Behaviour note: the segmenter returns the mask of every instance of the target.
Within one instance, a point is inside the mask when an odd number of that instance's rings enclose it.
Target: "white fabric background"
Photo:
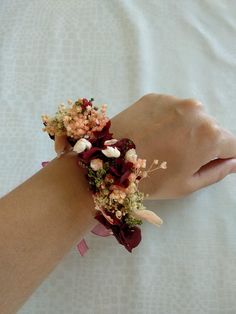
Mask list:
[[[147,92],[167,93],[182,97],[197,98],[205,104],[206,111],[215,117],[221,125],[236,134],[235,117],[236,46],[235,42],[236,20],[236,2],[232,0],[145,0],[102,0],[98,1],[54,0],[0,0],[1,33],[0,38],[0,109],[0,192],[2,196],[41,169],[41,161],[54,159],[53,143],[46,134],[42,132],[41,113],[53,114],[59,103],[64,102],[69,98],[75,100],[79,97],[94,97],[96,103],[108,103],[110,117],[127,107]],[[146,223],[142,225],[143,242],[131,254],[121,247],[113,237],[103,239],[89,233],[86,239],[90,248],[85,257],[80,257],[74,247],[19,311],[20,314],[60,314],[64,313],[97,314],[123,313],[138,314],[236,314],[236,212],[235,207],[236,199],[235,188],[236,178],[234,174],[217,183],[180,200],[150,202],[149,206],[163,218],[164,224],[158,229]]]

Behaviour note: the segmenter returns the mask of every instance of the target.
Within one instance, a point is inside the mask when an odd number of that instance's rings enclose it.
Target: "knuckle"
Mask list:
[[[214,181],[215,183],[220,181],[226,177],[228,173],[227,169],[222,169],[215,175],[215,179]]]
[[[219,137],[220,133],[221,133],[220,128],[212,119],[203,119],[198,128],[199,134],[200,132],[203,136],[207,136],[215,139]]]
[[[194,110],[195,109],[203,109],[203,105],[199,100],[192,98],[187,98],[189,99],[185,99],[180,102],[180,106],[184,109],[188,110],[190,109]]]
[[[140,98],[143,99],[152,99],[158,96],[160,94],[154,93],[148,93],[144,95]]]
[[[211,124],[210,125],[211,132],[213,137],[214,136],[215,139],[218,139],[221,135],[221,129],[217,124],[213,123]]]

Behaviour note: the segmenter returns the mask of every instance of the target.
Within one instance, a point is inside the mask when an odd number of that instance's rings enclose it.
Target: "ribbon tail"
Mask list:
[[[109,229],[108,229],[103,225],[100,223],[99,223],[90,231],[94,234],[99,236],[106,237],[111,235],[114,233]]]
[[[41,163],[42,167],[45,167],[49,162],[50,161],[45,161]]]
[[[87,251],[89,249],[85,240],[86,239],[82,239],[77,245],[77,247],[76,245],[77,249],[79,252],[81,256],[85,256],[84,255]]]

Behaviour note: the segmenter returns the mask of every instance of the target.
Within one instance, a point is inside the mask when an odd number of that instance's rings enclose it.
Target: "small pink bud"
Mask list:
[[[147,170],[146,172],[145,170],[142,174],[142,178],[143,176],[144,178],[148,176]]]
[[[73,104],[73,101],[70,99],[68,99],[67,102],[70,106],[71,105]]]
[[[161,163],[160,168],[165,169],[167,169],[167,162],[165,161]]]

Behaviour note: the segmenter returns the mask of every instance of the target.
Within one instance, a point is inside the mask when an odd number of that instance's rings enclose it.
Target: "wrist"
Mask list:
[[[96,220],[94,218],[95,211],[91,191],[89,191],[88,183],[81,168],[77,164],[77,153],[71,151],[58,158],[53,159],[42,171],[46,171],[47,173],[46,183],[51,186],[54,186],[55,193],[52,197],[52,201],[55,207],[60,208],[62,213],[66,216],[71,226],[76,229],[80,237],[96,224]],[[49,195],[50,191],[48,191]]]
[[[111,120],[106,115],[106,103],[99,107],[93,105],[94,99],[79,98],[75,103],[68,99],[69,109],[64,105],[60,105],[54,117],[42,116],[43,124],[46,126],[43,128],[55,142],[54,147],[57,154],[65,156],[68,149],[72,149],[77,155],[77,161],[73,164],[82,167],[81,172],[85,174],[92,197],[96,211],[95,218],[101,223],[91,232],[107,233],[106,229],[112,230],[108,234],[113,234],[117,239],[119,243],[125,246],[127,250],[131,252],[133,248],[137,246],[141,240],[141,229],[136,226],[142,224],[142,218],[159,226],[162,222],[161,218],[146,209],[142,202],[146,195],[138,189],[138,183],[152,172],[156,171],[160,167],[156,167],[158,160],[154,160],[146,171],[146,159],[140,158],[136,152],[136,139],[140,137],[135,133],[131,123],[133,119],[132,113],[132,106]],[[103,231],[99,226],[103,225]],[[110,131],[111,124],[113,125]]]

